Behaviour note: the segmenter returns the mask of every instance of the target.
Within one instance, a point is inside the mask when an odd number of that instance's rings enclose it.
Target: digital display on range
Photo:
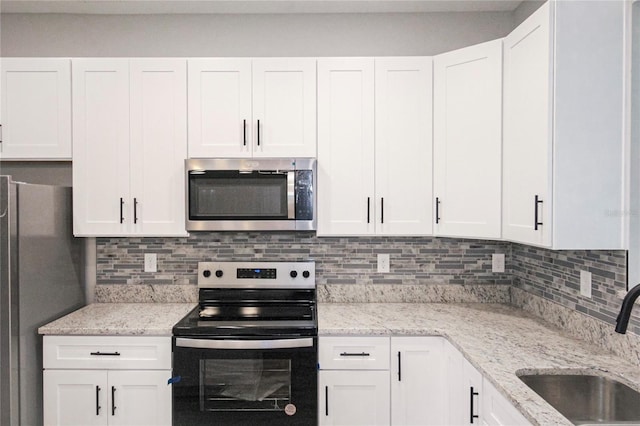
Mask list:
[[[276,268],[237,268],[237,279],[276,279]]]

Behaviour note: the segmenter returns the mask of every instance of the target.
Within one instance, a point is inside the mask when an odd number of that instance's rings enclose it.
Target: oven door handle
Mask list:
[[[202,339],[180,338],[176,338],[176,346],[179,347],[207,349],[256,349],[261,350],[291,348],[304,348],[313,346],[313,338],[287,339],[259,340],[220,340]]]

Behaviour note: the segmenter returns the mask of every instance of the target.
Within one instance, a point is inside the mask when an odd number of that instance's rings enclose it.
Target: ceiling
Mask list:
[[[197,14],[204,13],[227,14],[257,14],[280,13],[290,14],[301,13],[409,13],[432,12],[480,12],[513,11],[521,4],[522,0],[180,0],[179,0],[1,0],[0,13],[63,13],[86,14]]]

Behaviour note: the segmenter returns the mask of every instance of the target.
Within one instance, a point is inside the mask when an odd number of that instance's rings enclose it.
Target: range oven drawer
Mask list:
[[[390,365],[390,339],[387,337],[376,337],[342,336],[338,337],[328,336],[321,336],[319,346],[319,365],[321,370],[388,370]]]

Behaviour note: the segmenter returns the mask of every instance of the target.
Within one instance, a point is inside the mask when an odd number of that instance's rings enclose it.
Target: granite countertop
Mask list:
[[[570,337],[551,325],[517,308],[498,304],[380,303],[333,303],[318,305],[319,335],[431,335],[444,336],[508,399],[535,425],[573,425],[520,380],[516,373],[537,373],[552,369],[561,369],[570,373],[585,374],[597,374],[615,378],[636,389],[640,389],[640,368],[592,344]]]
[[[640,368],[592,344],[573,338],[554,327],[520,309],[503,304],[479,303],[318,303],[319,335],[372,335],[376,336],[409,335],[444,336],[508,399],[535,425],[572,424],[517,378],[517,373],[534,373],[552,369],[560,369],[579,374],[597,374],[615,378],[636,389],[640,389]],[[171,335],[173,325],[195,307],[196,303],[94,303],[39,328],[39,334],[74,335]]]
[[[52,335],[142,335],[171,336],[173,326],[197,305],[193,303],[96,303],[88,305],[61,318],[45,325],[38,329],[39,334]]]

